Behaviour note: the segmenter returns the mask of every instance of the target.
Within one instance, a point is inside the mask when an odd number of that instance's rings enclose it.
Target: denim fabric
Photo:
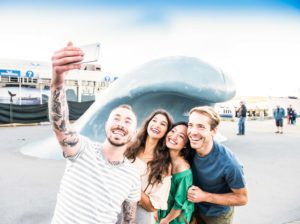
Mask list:
[[[244,135],[245,133],[245,123],[246,117],[240,117],[239,119],[238,126],[239,130],[238,133]]]

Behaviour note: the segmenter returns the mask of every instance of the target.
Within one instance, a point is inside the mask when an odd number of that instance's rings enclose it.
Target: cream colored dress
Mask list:
[[[155,209],[166,210],[167,210],[168,206],[167,202],[168,200],[169,193],[171,184],[171,176],[167,176],[163,178],[162,183],[157,184],[148,186],[148,181],[149,173],[147,169],[147,164],[142,160],[138,158],[137,157],[135,161],[133,164],[136,168],[141,178],[141,183],[142,191],[146,193],[149,197],[152,204]],[[149,212],[140,206],[138,206],[136,218],[136,223],[139,224],[151,224],[155,223],[154,217],[152,212]]]

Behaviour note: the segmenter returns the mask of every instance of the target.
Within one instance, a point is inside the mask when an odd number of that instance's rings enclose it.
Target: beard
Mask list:
[[[128,142],[129,141],[123,142],[125,141],[121,142],[118,142],[118,140],[115,140],[113,137],[109,136],[111,137],[107,137],[108,140],[110,144],[114,146],[119,147],[126,145]]]

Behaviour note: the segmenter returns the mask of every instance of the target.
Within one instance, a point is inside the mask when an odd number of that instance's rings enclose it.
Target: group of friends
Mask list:
[[[63,151],[63,155],[66,159],[66,168],[62,178],[52,222],[54,224],[83,223],[129,223],[152,224],[181,223],[226,224],[232,223],[235,206],[245,205],[248,199],[246,185],[242,166],[234,155],[228,148],[213,140],[221,119],[213,108],[205,106],[192,108],[189,113],[188,122],[180,121],[174,122],[171,115],[163,109],[156,110],[146,118],[137,133],[137,117],[130,105],[120,105],[113,109],[109,115],[105,125],[106,138],[103,143],[94,142],[76,132],[71,125],[68,118],[68,109],[64,87],[65,76],[68,71],[81,68],[79,63],[84,56],[82,51],[69,42],[66,47],[54,53],[52,60],[53,74],[51,88],[51,97],[49,111],[50,118],[54,131]]]

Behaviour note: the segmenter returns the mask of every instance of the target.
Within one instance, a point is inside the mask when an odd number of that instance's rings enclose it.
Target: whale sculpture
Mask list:
[[[158,108],[163,108],[170,112],[173,116],[175,121],[182,120],[187,120],[187,113],[192,107],[206,105],[212,106],[218,102],[223,102],[231,99],[235,94],[235,89],[234,84],[231,78],[220,70],[196,58],[181,56],[174,56],[172,57],[167,57],[148,62],[129,73],[121,77],[113,83],[104,91],[98,96],[93,104],[81,117],[75,124],[76,129],[83,135],[100,142],[105,139],[105,123],[111,110],[121,104],[131,104],[138,117],[138,125],[154,110]],[[26,146],[20,150],[25,154],[43,158],[60,159],[62,157],[60,148],[54,136]]]

